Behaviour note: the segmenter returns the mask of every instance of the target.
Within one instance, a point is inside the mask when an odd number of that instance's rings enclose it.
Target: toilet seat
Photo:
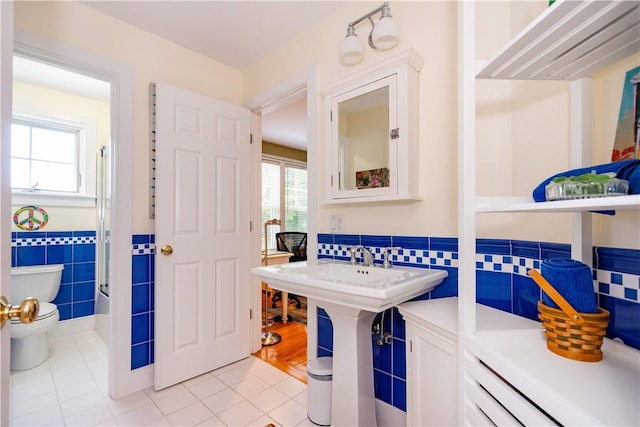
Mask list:
[[[38,315],[34,322],[40,321],[55,316],[57,313],[57,307],[54,303],[45,302],[40,304]],[[19,318],[11,318],[11,324],[19,324],[21,323]]]

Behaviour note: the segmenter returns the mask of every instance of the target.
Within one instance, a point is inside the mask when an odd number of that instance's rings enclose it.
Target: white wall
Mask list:
[[[245,95],[247,99],[311,66],[319,67],[320,89],[355,67],[365,67],[380,58],[411,46],[425,58],[420,77],[420,192],[424,200],[412,203],[341,205],[337,207],[324,205],[325,159],[324,111],[321,98],[319,106],[319,200],[318,232],[329,232],[329,214],[344,213],[346,233],[397,235],[457,236],[457,74],[457,1],[390,2],[392,15],[399,25],[401,42],[390,52],[375,52],[365,46],[365,61],[352,67],[341,66],[338,56],[339,45],[346,32],[348,22],[377,7],[379,2],[347,2],[335,13],[293,40],[247,71],[245,78]],[[482,195],[527,195],[546,177],[569,168],[569,114],[570,84],[565,82],[501,82],[479,81],[478,86],[478,192]],[[478,5],[478,59],[489,59],[499,48],[545,9],[548,2],[537,0],[508,3],[503,1],[481,1]],[[638,65],[637,56],[594,77],[594,164],[610,162],[624,72]],[[506,214],[478,217],[479,236],[569,243],[571,218],[568,214],[546,215]],[[640,249],[639,213],[622,212],[613,217],[596,216],[595,240],[597,245]],[[356,32],[365,39],[370,28],[368,22],[357,26]]]
[[[80,3],[63,1],[43,2],[15,2],[15,27],[130,65],[134,70],[134,140],[133,213],[133,233],[154,233],[154,221],[148,218],[149,133],[149,83],[160,81],[217,98],[226,102],[240,104],[242,100],[242,72],[210,59],[96,11]]]

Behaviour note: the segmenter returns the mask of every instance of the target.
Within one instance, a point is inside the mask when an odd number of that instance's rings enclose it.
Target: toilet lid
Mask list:
[[[40,303],[38,317],[37,315],[36,321],[45,319],[51,317],[55,315],[57,311],[57,306],[52,303],[47,302],[45,303]],[[12,324],[20,324],[20,318],[14,318],[10,320]]]

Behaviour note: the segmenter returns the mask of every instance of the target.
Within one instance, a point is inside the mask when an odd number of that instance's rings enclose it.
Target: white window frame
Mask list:
[[[21,112],[14,112],[12,121],[18,121],[30,124],[79,130],[77,161],[77,171],[79,178],[78,192],[36,191],[30,191],[12,188],[12,205],[18,205],[35,204],[53,206],[76,207],[87,207],[94,208],[96,204],[96,166],[95,151],[88,148],[88,141],[96,141],[96,123],[90,120],[79,122],[47,116],[37,115]]]
[[[287,231],[284,219],[285,214],[286,216],[285,183],[285,179],[284,181],[286,167],[290,167],[304,169],[308,174],[307,162],[297,160],[268,154],[262,154],[261,164],[265,162],[273,164],[279,165],[280,169],[280,204],[281,218],[282,222],[279,231]],[[307,204],[307,224],[309,215],[308,204]],[[308,191],[308,175],[307,177],[307,193]],[[264,235],[261,239],[264,245]],[[297,230],[289,230],[293,232]]]

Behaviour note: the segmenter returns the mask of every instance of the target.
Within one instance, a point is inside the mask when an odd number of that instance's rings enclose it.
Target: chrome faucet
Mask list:
[[[361,245],[351,247],[350,251],[351,255],[350,264],[357,264],[356,256],[359,249],[363,255],[363,259],[362,266],[371,266],[374,264],[373,260],[373,256],[369,250],[365,247]]]
[[[390,252],[393,250],[398,250],[402,248],[400,247],[385,247],[387,248],[383,248],[382,253],[383,259],[382,268],[389,269],[387,268],[392,268],[392,263],[390,259],[389,260]]]

